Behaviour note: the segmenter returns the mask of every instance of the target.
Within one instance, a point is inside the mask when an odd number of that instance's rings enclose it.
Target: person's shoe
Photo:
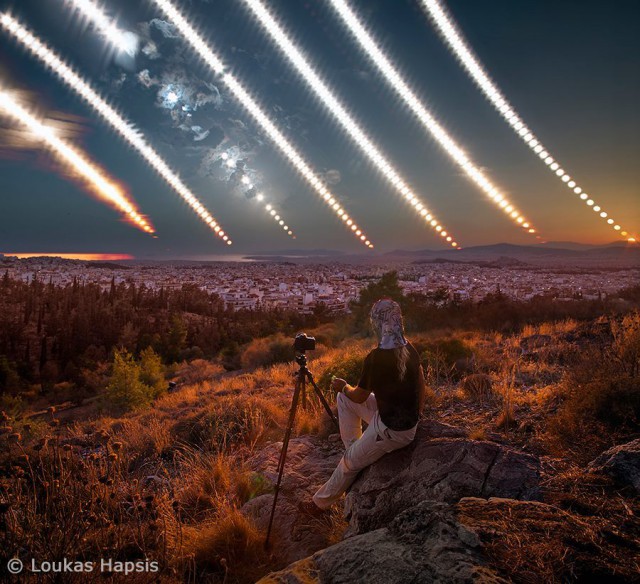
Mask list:
[[[330,511],[329,509],[322,509],[315,504],[312,500],[304,500],[299,502],[298,507],[298,511],[307,516],[320,518],[328,515]]]

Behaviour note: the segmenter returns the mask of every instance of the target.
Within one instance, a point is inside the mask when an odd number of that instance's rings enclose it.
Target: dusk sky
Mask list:
[[[145,0],[110,0],[104,4],[121,28],[138,34],[141,48],[134,60],[115,56],[100,36],[66,8],[64,0],[0,0],[0,8],[8,9],[66,59],[139,128],[230,235],[235,244],[227,248],[149,166],[69,90],[9,38],[0,33],[0,86],[23,92],[27,102],[41,114],[72,121],[74,140],[110,175],[122,183],[157,229],[157,240],[121,221],[118,212],[91,196],[38,149],[15,149],[3,119],[0,127],[0,252],[74,252],[125,253],[140,257],[197,257],[288,249],[365,250],[289,164],[222,83],[206,70],[169,23]],[[593,198],[632,234],[640,229],[640,36],[638,32],[640,5],[637,0],[448,0],[447,6],[491,76],[542,143]],[[538,229],[545,240],[608,243],[617,239],[614,231],[561,183],[513,132],[459,66],[415,0],[354,0],[350,2],[414,88],[453,136]],[[373,167],[292,68],[240,0],[175,0],[191,17],[232,72],[237,75],[373,241],[377,251],[447,247]],[[430,209],[463,246],[504,242],[533,245],[538,241],[515,225],[464,175],[414,119],[359,48],[325,0],[267,0],[270,7],[358,121]],[[274,204],[298,237],[289,238],[219,157],[224,153],[242,162],[248,179]]]

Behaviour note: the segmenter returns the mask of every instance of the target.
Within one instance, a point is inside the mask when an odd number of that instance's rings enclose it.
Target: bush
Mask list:
[[[559,389],[558,397],[560,402],[557,412],[549,421],[549,432],[564,444],[595,452],[607,444],[611,444],[634,434],[640,422],[640,376],[629,374],[634,368],[627,345],[618,339],[611,349],[596,348],[583,352],[579,361],[567,372]],[[634,335],[628,335],[627,342],[634,343]],[[619,355],[625,356],[626,361],[620,363]]]
[[[612,348],[614,356],[619,363],[622,369],[631,377],[636,378],[640,376],[640,312],[636,311],[635,312],[625,315],[620,322],[613,322],[611,327],[614,338],[614,342]]]
[[[141,368],[134,360],[132,355],[127,350],[115,350],[111,377],[105,392],[105,397],[109,407],[115,409],[124,411],[149,406],[154,396],[154,390],[141,381]]]
[[[292,361],[294,355],[292,339],[286,338],[283,334],[279,333],[278,334],[259,339],[255,339],[248,344],[243,350],[240,361],[243,368],[252,368],[269,366],[278,363],[283,363]]]
[[[464,378],[462,382],[462,388],[467,397],[475,401],[484,402],[494,398],[495,396],[491,379],[487,374],[473,374]]]
[[[473,367],[473,351],[461,340],[453,338],[449,339],[442,339],[428,343],[425,349],[421,355],[421,360],[428,378],[434,378],[438,382],[441,377],[450,378],[448,377],[459,378],[462,374],[470,372]]]
[[[341,353],[327,364],[326,368],[316,382],[322,390],[328,389],[330,385],[332,376],[334,376],[345,379],[350,385],[356,385],[360,378],[362,372],[364,361],[368,351],[357,348],[350,348]]]
[[[166,392],[167,386],[165,381],[164,370],[160,356],[154,351],[152,347],[148,347],[140,353],[140,381],[151,390],[153,400]]]
[[[204,359],[196,359],[185,365],[178,371],[179,379],[180,384],[193,385],[214,379],[218,377],[224,372],[224,368],[220,365]]]
[[[217,518],[208,525],[185,529],[185,537],[186,555],[193,557],[196,571],[193,580],[198,581],[213,577],[213,581],[236,582],[255,582],[265,573],[269,560],[269,555],[264,549],[264,534],[238,508],[228,507],[220,511]]]

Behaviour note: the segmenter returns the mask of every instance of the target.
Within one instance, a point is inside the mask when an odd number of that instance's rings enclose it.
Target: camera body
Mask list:
[[[300,333],[295,336],[293,347],[297,353],[303,353],[309,350],[315,350],[316,346],[316,341],[315,337],[309,336],[304,333]]]

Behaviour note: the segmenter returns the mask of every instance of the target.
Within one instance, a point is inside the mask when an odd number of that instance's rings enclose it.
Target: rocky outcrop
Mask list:
[[[426,501],[401,513],[386,527],[356,536],[332,546],[288,567],[283,571],[271,574],[260,580],[260,584],[351,584],[355,582],[365,582],[369,584],[414,584],[449,583],[453,584],[488,583],[500,584],[508,582],[487,566],[481,551],[479,538],[459,522],[452,507],[442,503]]]
[[[431,439],[427,424],[420,424],[414,443],[408,447],[385,456],[362,473],[352,487],[346,499],[345,512],[350,524],[346,536],[364,533],[384,526],[397,515],[420,501],[456,502],[464,497],[500,497],[529,500],[538,497],[539,461],[534,456],[518,452],[494,443],[445,436]]]
[[[452,504],[425,501],[404,511],[385,527],[356,536],[334,545],[260,580],[260,584],[340,584],[353,583],[394,584],[544,582],[637,582],[637,562],[640,545],[629,538],[621,547],[614,522],[606,526],[601,517],[588,518],[577,516],[542,502],[494,498],[486,499],[469,497]]]
[[[593,472],[599,472],[610,476],[619,484],[632,486],[640,496],[640,438],[628,443],[613,447],[604,452],[589,464],[589,470]]]
[[[349,523],[347,537],[384,527],[401,512],[421,501],[454,502],[465,496],[491,497],[496,496],[530,499],[537,494],[538,462],[535,457],[519,453],[494,443],[469,440],[464,430],[435,421],[422,421],[413,444],[405,449],[388,454],[364,471],[353,486],[346,500],[345,510]],[[312,519],[298,511],[298,502],[309,498],[331,475],[343,453],[342,442],[334,440],[326,441],[307,436],[291,439],[273,527],[272,539],[280,557],[289,562],[299,560],[328,545],[332,534],[330,520]],[[275,483],[277,465],[282,444],[276,442],[258,453],[250,462],[251,468]],[[266,494],[249,501],[242,510],[253,519],[258,528],[266,530],[273,501],[273,494]]]

